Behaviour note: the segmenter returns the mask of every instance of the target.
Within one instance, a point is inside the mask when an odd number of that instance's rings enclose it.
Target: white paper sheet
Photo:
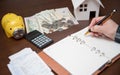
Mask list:
[[[10,56],[9,57],[10,61],[8,65],[7,65],[12,75],[54,75],[51,71],[51,69],[46,65],[48,64],[44,64],[46,63],[40,58],[36,52],[32,51],[32,49],[30,48],[26,48],[22,50],[17,53]]]

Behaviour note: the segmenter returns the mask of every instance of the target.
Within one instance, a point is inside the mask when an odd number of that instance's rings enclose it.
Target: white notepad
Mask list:
[[[109,62],[115,57],[119,54],[120,54],[120,44],[117,43],[111,40],[104,38],[96,38],[91,36],[87,36],[83,35],[85,34],[85,32],[89,29],[87,28],[84,29],[79,31],[68,36],[56,43],[50,46],[43,50],[47,54],[61,65],[71,73],[71,75],[91,75],[98,70],[105,64]]]

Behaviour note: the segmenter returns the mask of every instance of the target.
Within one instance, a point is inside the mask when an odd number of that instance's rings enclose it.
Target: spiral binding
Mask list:
[[[105,53],[101,52],[102,51],[98,49],[95,47],[91,47],[89,44],[88,45],[86,41],[79,37],[74,35],[70,35],[71,38],[72,36],[72,40],[74,40],[80,44],[80,45],[84,45],[90,48],[90,51],[94,52],[95,54],[99,54],[99,56],[105,56]]]

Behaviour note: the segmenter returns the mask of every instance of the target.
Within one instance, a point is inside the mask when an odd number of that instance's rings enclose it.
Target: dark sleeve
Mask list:
[[[120,43],[120,24],[119,26],[116,33],[115,40],[116,42]]]

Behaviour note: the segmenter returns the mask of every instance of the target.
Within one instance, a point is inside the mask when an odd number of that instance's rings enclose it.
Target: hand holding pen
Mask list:
[[[94,36],[104,35],[108,37],[109,37],[109,38],[114,40],[115,35],[118,25],[119,24],[117,24],[111,19],[110,19],[112,16],[116,11],[114,9],[111,13],[103,17],[94,18],[91,22],[89,26],[90,30],[89,28],[88,32],[85,33],[86,36],[90,31]]]

